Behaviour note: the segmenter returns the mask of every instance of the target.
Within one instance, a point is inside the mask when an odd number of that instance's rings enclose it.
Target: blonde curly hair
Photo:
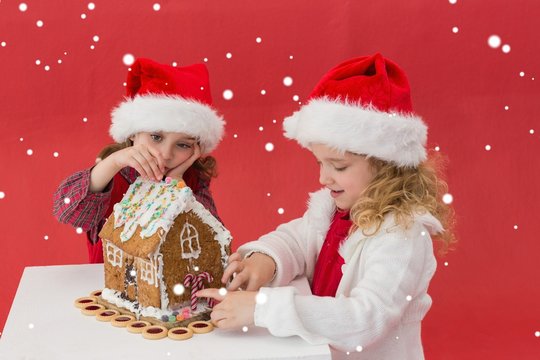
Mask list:
[[[443,160],[439,153],[431,154],[428,160],[415,167],[399,167],[392,163],[375,158],[368,158],[374,177],[362,194],[361,198],[354,204],[350,211],[350,217],[353,222],[350,233],[360,228],[366,237],[372,235],[379,231],[386,214],[392,212],[395,216],[397,224],[406,228],[412,223],[415,212],[429,212],[440,221],[444,229],[441,233],[434,235],[435,239],[440,241],[441,246],[438,252],[442,255],[453,249],[456,242],[453,230],[455,221],[453,208],[443,202],[441,197],[448,191],[448,187],[442,176],[442,170]]]

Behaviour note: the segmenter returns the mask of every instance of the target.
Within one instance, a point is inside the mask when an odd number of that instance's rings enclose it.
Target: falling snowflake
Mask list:
[[[182,295],[185,291],[185,287],[181,284],[175,284],[173,287],[173,293],[176,295]]]
[[[99,36],[98,35],[94,35],[93,37],[93,41],[96,42],[100,41],[99,40]]]
[[[511,49],[510,45],[506,44],[502,46],[502,49],[503,53],[509,53]]]
[[[153,10],[155,11],[159,11],[161,7],[159,3],[155,3],[153,6]]]
[[[256,40],[257,43],[261,43],[262,41],[261,37],[257,37]]]
[[[283,84],[288,87],[292,85],[293,83],[293,79],[289,76],[287,76],[283,78]]]
[[[122,59],[123,63],[127,66],[131,66],[134,62],[135,61],[135,57],[131,54],[128,53],[124,55]]]
[[[43,27],[44,24],[42,20],[38,20],[36,23],[37,27]]]
[[[95,9],[95,4],[91,2],[92,3],[89,3],[87,7],[88,7],[88,9],[92,11],[93,10]]]
[[[223,98],[226,100],[230,100],[232,99],[234,95],[232,90],[228,89],[223,91]]]
[[[232,55],[230,52],[226,54],[226,58],[229,59],[233,58],[232,57]]]
[[[492,48],[498,48],[501,44],[501,38],[497,35],[491,35],[488,39],[488,45]]]
[[[452,30],[453,33],[458,33],[459,31],[458,27],[453,27]]]
[[[258,292],[255,299],[256,300],[256,304],[265,304],[267,302],[268,298],[266,294]]]
[[[274,147],[273,143],[269,143],[271,142],[265,144],[265,150],[269,152],[273,151],[274,149]]]
[[[226,296],[227,294],[227,289],[223,287],[222,287],[218,290],[218,294],[222,296]]]
[[[2,191],[0,191],[0,199],[4,199],[5,197],[5,193]]]
[[[277,210],[278,214],[282,215],[280,214],[284,214],[284,209],[283,208],[280,208]]]
[[[79,228],[76,228],[76,233],[78,234],[82,234],[83,233],[83,229],[81,227],[77,227]]]
[[[485,150],[487,151],[490,151],[491,149],[491,144],[490,146],[489,144],[485,146]]]
[[[448,193],[447,193],[443,195],[442,199],[445,204],[451,204],[453,201],[453,195],[452,195]]]
[[[26,3],[23,3],[19,4],[19,9],[21,12],[25,12],[28,8],[28,7]]]
[[[27,153],[27,155],[31,156],[33,154],[33,150],[32,149],[28,149],[26,153]]]

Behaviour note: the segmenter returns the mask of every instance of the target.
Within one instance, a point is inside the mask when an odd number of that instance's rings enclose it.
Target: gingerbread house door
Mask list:
[[[124,283],[124,293],[127,298],[131,301],[135,301],[137,298],[137,273],[136,268],[134,264],[133,258],[129,259],[129,261],[126,261]]]

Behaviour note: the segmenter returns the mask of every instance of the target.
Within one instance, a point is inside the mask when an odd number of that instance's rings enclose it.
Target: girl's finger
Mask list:
[[[147,148],[147,150],[153,158],[157,161],[157,165],[161,173],[161,174],[165,174],[165,161],[159,152],[153,151],[149,148]]]
[[[210,298],[214,299],[218,301],[222,301],[226,297],[219,293],[219,290],[214,288],[209,288],[207,289],[199,290],[196,295],[200,298],[203,297]]]
[[[131,156],[132,161],[129,163],[133,162],[133,165],[129,165],[135,168],[136,168],[140,175],[144,178],[149,179],[153,176],[151,170],[148,165],[146,159],[138,152],[134,152]]]
[[[162,172],[159,170],[158,165],[158,161],[146,148],[140,150],[139,153],[145,160],[147,165],[145,168],[148,174],[152,176],[157,181],[161,181],[163,176]]]
[[[227,287],[227,290],[234,291],[240,289],[240,288],[247,280],[243,272],[239,272],[241,273],[237,273],[236,275]]]
[[[230,263],[234,261],[239,261],[241,260],[241,256],[238,252],[234,252],[236,253],[231,254],[228,259],[228,263]]]
[[[230,263],[226,268],[223,274],[221,281],[224,284],[232,278],[234,273],[241,271],[242,266],[240,262],[239,261],[235,261],[235,262]]]

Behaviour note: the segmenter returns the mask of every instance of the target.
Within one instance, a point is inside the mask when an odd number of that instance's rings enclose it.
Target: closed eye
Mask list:
[[[184,149],[188,149],[192,148],[193,145],[186,143],[179,143],[178,142],[177,147]]]

